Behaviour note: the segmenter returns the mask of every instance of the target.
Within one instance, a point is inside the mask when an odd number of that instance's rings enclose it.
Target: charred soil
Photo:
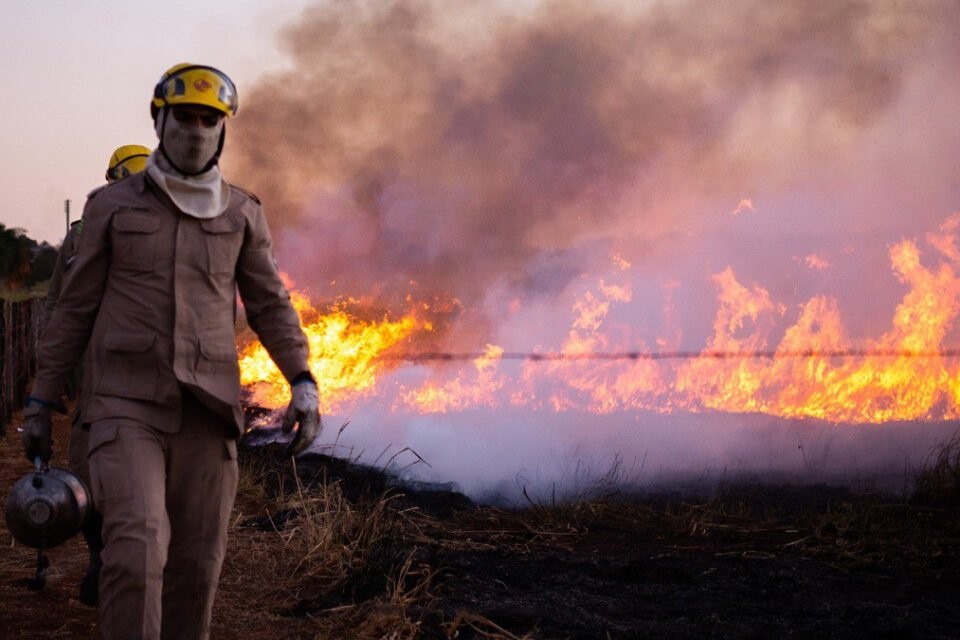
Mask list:
[[[861,493],[838,487],[740,484],[717,488],[708,495],[675,494],[623,495],[614,492],[587,500],[506,509],[476,504],[456,492],[412,490],[377,470],[322,456],[307,456],[292,464],[275,445],[242,449],[242,477],[214,619],[214,637],[281,640],[300,638],[523,638],[564,639],[649,638],[960,638],[960,467],[954,442],[917,483],[918,490],[908,497]],[[5,527],[0,528],[0,634],[4,638],[98,638],[96,612],[78,602],[77,592],[87,555],[79,536],[48,553],[51,563],[43,590],[29,591],[27,581],[34,576],[36,552],[15,542]],[[0,443],[2,494],[31,467],[22,456],[16,417]],[[64,465],[68,421],[58,417],[54,464]]]

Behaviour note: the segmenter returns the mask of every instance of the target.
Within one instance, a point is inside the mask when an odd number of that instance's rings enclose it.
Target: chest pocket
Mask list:
[[[234,273],[243,239],[243,231],[245,226],[243,217],[221,215],[216,218],[201,220],[200,224],[204,232],[204,240],[207,252],[207,264],[208,272],[212,274],[230,274]]]
[[[120,210],[112,218],[112,265],[116,268],[137,271],[150,271],[154,269],[160,225],[158,217],[148,211],[130,210]]]

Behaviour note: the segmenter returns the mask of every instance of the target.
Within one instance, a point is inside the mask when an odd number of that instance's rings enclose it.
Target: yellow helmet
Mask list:
[[[165,72],[155,87],[151,107],[151,115],[155,120],[160,109],[166,106],[184,104],[201,105],[213,108],[223,113],[228,117],[236,114],[238,105],[237,91],[232,81],[220,71],[210,66],[183,63],[174,66]]]
[[[113,153],[110,158],[106,172],[106,178],[108,182],[113,182],[129,175],[143,171],[145,169],[148,156],[152,153],[150,148],[140,145],[124,145],[117,148]]]

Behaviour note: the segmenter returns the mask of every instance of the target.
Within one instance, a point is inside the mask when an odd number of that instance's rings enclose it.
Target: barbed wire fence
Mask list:
[[[811,350],[762,350],[728,351],[719,350],[685,351],[560,352],[505,352],[501,353],[479,352],[403,352],[380,354],[380,359],[415,363],[457,361],[490,360],[560,361],[651,360],[716,359],[762,359],[841,358],[845,359],[863,357],[898,358],[960,358],[960,349],[948,349],[916,351],[889,349],[873,349]]]
[[[22,301],[2,301],[2,314],[0,314],[0,436],[5,435],[6,426],[14,413],[21,408],[28,384],[35,371],[36,361],[37,342],[43,298],[33,298]]]
[[[735,359],[863,358],[870,357],[895,358],[960,358],[960,347],[935,350],[914,351],[890,349],[792,350],[758,350],[736,351],[713,350],[693,351],[625,351],[603,352],[558,352],[512,351],[506,352],[464,351],[397,352],[380,354],[379,359],[417,364],[483,360],[527,361],[535,362],[578,361],[639,361],[644,360]],[[35,372],[37,344],[43,299],[39,297],[17,302],[3,300],[0,318],[0,436],[4,435],[6,426],[14,413],[21,408],[28,384]]]

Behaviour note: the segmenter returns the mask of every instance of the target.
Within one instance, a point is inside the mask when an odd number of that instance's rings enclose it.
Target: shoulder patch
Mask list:
[[[81,235],[83,230],[84,225],[84,221],[81,217],[81,219],[71,223],[71,229],[77,236]]]

